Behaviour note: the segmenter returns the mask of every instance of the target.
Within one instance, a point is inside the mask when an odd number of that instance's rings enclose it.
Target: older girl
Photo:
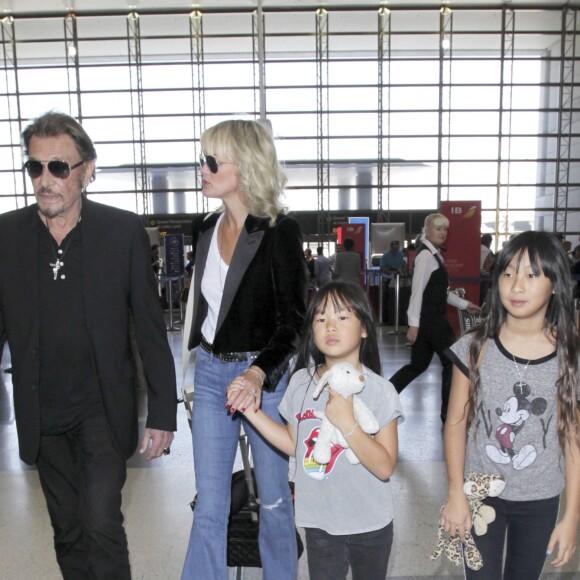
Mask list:
[[[578,413],[579,380],[578,373],[578,333],[575,326],[568,259],[561,243],[553,234],[529,231],[515,236],[498,255],[494,272],[489,315],[483,324],[459,340],[450,351],[454,364],[451,398],[445,432],[445,448],[449,486],[449,499],[441,517],[441,524],[450,534],[463,536],[473,526],[463,486],[464,474],[470,471],[503,475],[507,485],[500,497],[485,500],[496,510],[496,518],[484,536],[474,536],[483,558],[484,567],[477,572],[466,568],[467,579],[477,580],[534,580],[539,578],[547,558],[554,553],[552,565],[559,567],[569,561],[576,548],[576,535],[580,512],[580,429]],[[557,525],[560,496],[565,487],[566,506]]]

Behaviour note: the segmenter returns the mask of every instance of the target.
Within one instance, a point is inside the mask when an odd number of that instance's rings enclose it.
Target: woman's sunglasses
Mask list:
[[[210,155],[200,155],[199,161],[200,163],[200,168],[203,168],[207,164],[208,167],[211,173],[216,174],[220,165],[237,164],[232,162],[218,162],[214,156]]]
[[[85,161],[81,161],[71,166],[68,162],[60,160],[54,160],[47,162],[43,162],[36,160],[29,160],[24,164],[24,168],[32,180],[33,179],[40,177],[44,170],[44,167],[47,167],[50,173],[55,177],[59,179],[64,179],[68,178],[72,170],[82,165]]]

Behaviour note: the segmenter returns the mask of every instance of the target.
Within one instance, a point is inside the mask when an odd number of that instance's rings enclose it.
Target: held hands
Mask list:
[[[464,541],[466,531],[470,531],[472,526],[472,520],[469,505],[465,495],[462,490],[456,498],[450,497],[447,503],[441,513],[440,524],[443,529],[453,537],[459,535]]]
[[[576,550],[576,543],[577,525],[572,523],[568,523],[565,518],[556,525],[551,535],[546,554],[546,558],[554,553],[556,546],[558,546],[557,555],[551,562],[554,567],[560,567],[569,562]]]
[[[264,373],[257,367],[251,367],[235,378],[228,386],[226,392],[226,408],[232,414],[237,411],[244,413],[247,409],[252,408],[256,413],[260,407],[263,387]]]

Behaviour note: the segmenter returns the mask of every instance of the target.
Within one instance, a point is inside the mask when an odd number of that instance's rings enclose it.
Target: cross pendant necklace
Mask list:
[[[525,381],[525,379],[528,367],[531,361],[531,359],[527,361],[522,374],[514,356],[512,353],[512,357],[519,379],[514,385],[514,389],[518,389],[518,392],[523,392],[528,385]]]
[[[52,267],[54,278],[52,279],[57,280],[59,269],[64,266],[64,262],[60,261],[59,257],[56,257],[54,263],[52,263],[48,264]],[[62,252],[60,249],[57,251]]]
[[[64,249],[57,247],[56,252],[53,245],[53,240],[49,225],[48,219],[46,219],[46,225],[50,238],[50,245],[54,258],[54,262],[48,264],[52,268],[53,276],[53,280],[57,280],[59,277],[59,270],[64,267],[65,263],[62,259],[65,255],[71,243],[72,239],[71,233],[76,227],[80,221],[81,217],[80,212],[78,218],[78,219],[68,234],[70,237]],[[60,274],[60,279],[65,279],[65,274]]]

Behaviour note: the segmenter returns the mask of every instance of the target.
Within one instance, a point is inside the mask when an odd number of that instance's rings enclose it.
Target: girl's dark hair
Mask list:
[[[558,436],[561,449],[565,451],[566,441],[570,437],[580,445],[580,429],[578,419],[578,397],[579,393],[578,356],[579,337],[575,322],[569,261],[562,244],[554,234],[546,232],[527,231],[514,236],[497,255],[493,272],[489,313],[482,324],[473,330],[474,335],[469,350],[470,391],[468,405],[468,425],[475,419],[477,397],[480,387],[479,360],[481,351],[487,340],[497,338],[507,317],[507,312],[500,300],[498,282],[512,260],[516,257],[516,263],[519,267],[524,254],[527,250],[532,270],[536,275],[541,273],[549,279],[552,284],[554,292],[551,296],[545,316],[545,332],[553,339],[557,352],[559,374],[556,382],[558,401]]]
[[[371,309],[366,294],[360,286],[352,283],[337,281],[333,281],[320,288],[310,301],[305,320],[305,327],[301,339],[294,371],[304,368],[308,368],[312,365],[318,366],[325,363],[325,357],[318,349],[314,342],[312,326],[315,317],[318,312],[323,312],[331,303],[336,309],[345,308],[354,313],[361,322],[368,336],[362,339],[360,353],[360,362],[369,369],[380,375],[381,371],[381,366],[377,338]]]

